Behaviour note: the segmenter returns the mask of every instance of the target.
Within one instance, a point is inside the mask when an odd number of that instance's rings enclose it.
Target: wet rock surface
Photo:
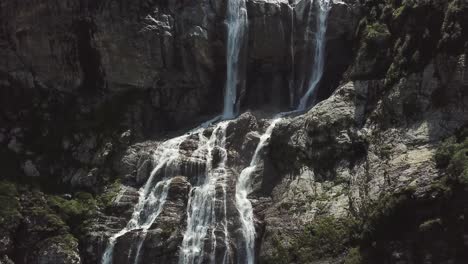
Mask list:
[[[467,48],[467,5],[461,0],[451,0],[443,3],[403,1],[336,1],[330,10],[326,40],[325,72],[316,94],[318,104],[305,113],[284,118],[275,127],[268,145],[262,151],[262,160],[252,175],[254,181],[252,193],[248,197],[253,205],[257,263],[466,263],[466,215],[467,208],[465,143],[468,120]],[[59,1],[6,1],[0,3],[0,92],[0,157],[3,166],[0,184],[0,263],[100,263],[110,237],[126,226],[139,199],[139,192],[157,166],[156,151],[167,139],[182,135],[220,110],[225,76],[225,1]],[[242,228],[236,203],[236,184],[242,170],[249,165],[256,148],[274,113],[295,107],[306,86],[311,66],[317,5],[313,1],[249,0],[247,4],[249,20],[249,37],[245,48],[246,86],[240,93],[242,110],[251,109],[230,122],[226,129],[226,181],[215,188],[214,216],[227,218],[228,243],[222,225],[210,226],[217,247],[208,249],[213,239],[206,235],[206,250],[201,257],[207,264],[214,251],[217,264],[228,247],[231,262],[243,257]],[[144,235],[138,228],[117,239],[113,263],[130,263],[135,259],[137,247],[141,241],[140,263],[178,263],[187,223],[188,204],[207,167],[206,151],[197,152],[201,140],[198,134],[191,134],[181,143],[176,161],[179,171],[173,178],[161,213]],[[223,161],[223,150],[218,146],[212,150],[212,165]],[[208,139],[217,129],[212,124],[201,134]],[[158,172],[154,181],[164,180],[165,172]]]

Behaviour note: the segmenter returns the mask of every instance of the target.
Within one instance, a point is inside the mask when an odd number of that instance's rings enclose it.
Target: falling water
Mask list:
[[[295,22],[294,24],[295,18],[293,9],[291,9],[291,19],[290,24],[291,28],[290,31],[290,49],[291,67],[291,71],[289,79],[289,106],[292,108],[294,104],[295,96],[295,82],[294,78],[295,74],[295,51],[294,46]]]
[[[180,250],[179,259],[179,264],[228,263],[232,254],[230,246],[230,238],[228,230],[227,205],[227,172],[226,129],[229,122],[223,121],[215,125],[211,135],[207,136],[204,129],[218,119],[213,119],[191,133],[199,136],[198,149],[192,153],[192,158],[205,164],[203,173],[199,173],[198,182],[191,190],[187,207],[187,226]],[[139,191],[139,199],[131,218],[126,227],[111,237],[102,259],[102,264],[112,264],[114,248],[119,238],[132,231],[138,232],[138,241],[134,244],[135,256],[134,263],[138,263],[142,247],[148,230],[161,212],[166,201],[171,182],[171,177],[176,175],[180,169],[178,163],[180,145],[189,135],[185,135],[168,140],[163,143],[156,149],[154,157],[156,165],[145,185]],[[272,122],[260,139],[249,166],[242,171],[236,184],[235,201],[239,214],[243,237],[242,241],[238,241],[238,263],[255,264],[255,236],[254,217],[252,205],[248,198],[253,188],[253,173],[258,170],[262,160],[262,153],[276,125],[283,118],[277,117]],[[237,87],[240,81],[240,51],[245,39],[247,24],[247,14],[245,0],[229,0],[227,16],[228,31],[227,52],[227,76],[224,100],[224,109],[221,119],[230,119],[236,116]],[[319,6],[316,25],[314,61],[307,91],[301,99],[297,111],[305,110],[323,74],[324,63],[326,23],[331,0],[316,0]],[[216,245],[221,241],[225,245]],[[163,180],[157,181],[161,175]]]
[[[244,43],[247,29],[247,24],[248,22],[246,5],[245,0],[228,0],[227,17],[228,36],[227,43],[227,77],[225,87],[224,104],[223,119],[230,119],[235,117],[236,113],[237,88],[239,80],[240,60],[240,51]]]
[[[260,155],[272,134],[274,128],[281,118],[276,118],[271,123],[264,134],[261,137],[253,156],[249,166],[242,171],[239,177],[236,187],[236,205],[239,212],[242,226],[242,232],[244,240],[244,244],[240,248],[245,250],[245,255],[239,254],[240,258],[244,258],[238,261],[238,263],[253,264],[255,257],[254,251],[255,247],[255,235],[254,218],[252,205],[248,197],[252,190],[253,179],[252,175],[257,169],[262,160]]]
[[[229,121],[225,121],[217,124],[209,138],[204,137],[203,132],[199,132],[199,148],[191,155],[206,162],[205,171],[199,179],[196,187],[192,188],[187,208],[187,227],[182,244],[179,259],[179,264],[207,263],[203,256],[209,256],[209,263],[215,263],[216,259],[216,250],[217,232],[222,231],[226,248],[222,259],[222,263],[226,263],[229,257],[229,236],[227,228],[226,187],[227,174],[226,169],[227,153],[225,148],[226,138],[226,128]],[[221,187],[222,196],[223,212],[220,217],[216,210],[217,201],[219,202],[217,187]],[[204,251],[209,249],[209,253]]]
[[[304,95],[300,100],[297,110],[302,111],[306,110],[308,106],[308,103],[323,75],[324,70],[325,52],[325,36],[327,25],[327,19],[329,11],[331,7],[332,0],[315,0],[318,4],[318,14],[316,17],[316,29],[315,38],[314,59],[312,67],[311,77],[309,81],[308,89]]]
[[[135,261],[137,263],[140,250],[147,231],[161,212],[166,201],[171,181],[170,176],[174,176],[179,169],[177,158],[179,157],[179,150],[180,144],[188,137],[185,135],[168,140],[163,143],[156,149],[155,158],[156,165],[146,183],[139,191],[139,198],[138,203],[135,207],[131,218],[125,227],[120,231],[109,238],[109,242],[101,260],[102,264],[111,264],[113,261],[113,255],[114,249],[117,239],[130,232],[135,230],[139,230],[143,236],[139,238],[140,240],[137,244],[137,251]],[[155,183],[157,177],[162,171],[164,179]]]

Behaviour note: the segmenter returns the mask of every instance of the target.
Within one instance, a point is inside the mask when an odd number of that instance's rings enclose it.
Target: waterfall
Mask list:
[[[330,9],[332,0],[316,0],[317,6],[314,58],[307,91],[301,99],[297,110],[289,113],[283,113],[276,116],[261,137],[248,167],[241,171],[235,187],[235,205],[239,214],[242,239],[237,242],[237,252],[231,252],[231,240],[228,227],[228,202],[227,182],[229,174],[226,166],[228,155],[226,148],[226,131],[229,121],[222,121],[214,125],[211,125],[220,120],[233,119],[237,114],[237,88],[241,82],[240,52],[246,38],[247,22],[246,0],[228,0],[227,17],[228,34],[227,45],[227,75],[224,98],[224,109],[222,115],[207,122],[185,135],[170,139],[160,144],[155,151],[154,157],[155,167],[144,186],[139,191],[139,198],[129,221],[124,228],[109,238],[108,245],[101,259],[102,264],[112,264],[114,248],[119,238],[131,232],[137,233],[137,240],[133,243],[131,252],[132,262],[138,264],[141,258],[143,245],[149,229],[162,212],[166,201],[173,177],[180,173],[180,144],[190,136],[198,136],[198,145],[189,158],[199,162],[203,171],[197,172],[197,180],[190,192],[186,211],[187,217],[187,224],[179,254],[179,264],[230,263],[233,256],[237,254],[237,263],[255,264],[255,232],[253,206],[248,197],[253,191],[253,174],[260,169],[263,151],[269,140],[276,125],[288,114],[306,110],[315,90],[323,75],[325,55],[325,37],[328,13]],[[291,80],[289,91],[292,99],[294,84]],[[291,53],[294,66],[294,48],[291,44]]]
[[[294,104],[295,96],[295,56],[294,39],[295,29],[294,31],[295,25],[295,18],[294,14],[295,14],[293,9],[291,9],[291,13],[290,30],[290,49],[291,67],[291,71],[289,79],[289,107],[292,108]]]
[[[242,233],[244,241],[240,242],[239,250],[244,250],[243,254],[238,252],[239,259],[238,263],[255,264],[255,231],[253,209],[248,196],[252,191],[253,179],[252,174],[256,172],[262,160],[261,154],[264,148],[267,144],[277,123],[281,121],[283,116],[306,110],[309,101],[322,77],[324,69],[325,51],[325,37],[328,13],[331,7],[331,0],[317,0],[319,6],[316,18],[316,30],[315,37],[314,60],[311,75],[307,91],[301,99],[298,107],[295,111],[278,114],[272,121],[270,125],[260,139],[250,163],[248,167],[242,170],[236,185],[236,194],[235,196],[236,206],[239,212],[241,223]],[[294,60],[293,44],[291,48],[292,59]]]
[[[156,165],[146,183],[139,191],[139,199],[137,204],[134,208],[131,219],[123,229],[109,238],[107,247],[101,261],[102,264],[109,264],[113,263],[113,256],[114,248],[118,238],[132,231],[138,230],[143,234],[137,244],[137,249],[135,263],[137,262],[143,242],[147,231],[161,212],[166,201],[171,181],[171,176],[175,176],[179,170],[178,161],[180,144],[187,138],[187,134],[179,137],[174,138],[162,143],[156,150],[154,156]],[[156,177],[163,173],[163,180],[156,182]]]
[[[228,0],[227,15],[228,38],[227,39],[227,77],[225,87],[223,119],[230,119],[234,118],[236,114],[237,88],[239,82],[240,68],[240,51],[244,43],[247,30],[248,22],[246,4],[245,0]]]
[[[199,132],[199,146],[193,155],[204,153],[206,165],[204,176],[190,192],[190,196],[187,208],[187,227],[182,244],[179,257],[179,264],[203,263],[205,253],[210,255],[209,263],[216,263],[217,232],[222,231],[225,248],[222,263],[228,263],[230,252],[227,213],[227,195],[226,186],[227,174],[226,170],[227,152],[225,148],[226,134],[227,121],[217,124],[209,139]],[[228,0],[227,13],[227,26],[228,30],[227,47],[227,74],[224,98],[224,108],[221,119],[233,119],[237,114],[236,106],[237,100],[237,88],[240,81],[240,52],[244,42],[248,24],[247,10],[245,0]],[[220,189],[222,196],[223,213],[220,220],[216,208],[218,189]],[[221,160],[217,164],[213,164],[213,156],[216,149]],[[211,252],[204,252],[207,248]]]
[[[222,263],[227,263],[229,256],[229,236],[227,222],[226,189],[227,172],[226,170],[227,152],[225,148],[226,138],[226,128],[229,122],[225,121],[217,124],[209,138],[205,137],[203,132],[199,132],[199,146],[192,156],[203,160],[206,164],[205,171],[198,180],[197,186],[192,188],[187,208],[187,228],[183,240],[179,257],[179,264],[208,263],[216,263],[216,250],[217,234],[222,233],[222,238],[225,244],[224,254],[222,257]],[[216,210],[220,202],[222,203],[222,214]],[[221,202],[219,199],[219,192],[221,192]],[[209,256],[209,259],[204,259],[204,256]],[[204,251],[209,249],[209,253]]]
[[[253,179],[252,174],[257,170],[258,166],[262,160],[260,155],[264,147],[266,146],[276,124],[283,119],[276,117],[271,123],[264,134],[261,137],[250,163],[248,167],[242,170],[236,185],[236,205],[239,212],[242,226],[242,234],[245,241],[240,248],[244,249],[245,253],[244,259],[240,259],[237,263],[254,264],[255,258],[255,231],[253,210],[252,205],[248,197],[252,190]]]
[[[236,205],[240,216],[243,239],[239,244],[239,250],[244,250],[243,255],[238,251],[238,263],[255,264],[255,231],[253,209],[248,196],[252,191],[254,178],[252,174],[256,172],[262,160],[261,154],[264,148],[267,144],[277,123],[281,121],[283,116],[306,110],[308,103],[323,75],[325,55],[325,37],[327,25],[327,19],[329,11],[331,7],[332,0],[316,0],[318,3],[318,13],[316,16],[316,29],[315,38],[314,59],[308,87],[307,91],[301,99],[298,107],[295,111],[278,114],[272,121],[270,125],[260,139],[250,163],[248,167],[242,170],[236,185],[236,193],[235,197]],[[294,60],[294,51],[292,47],[291,53]]]
[[[305,111],[312,96],[323,75],[324,71],[325,52],[326,36],[327,22],[328,14],[331,8],[332,0],[315,0],[318,4],[318,13],[316,16],[316,29],[315,38],[314,59],[307,91],[300,100],[299,105],[297,109],[299,111]]]

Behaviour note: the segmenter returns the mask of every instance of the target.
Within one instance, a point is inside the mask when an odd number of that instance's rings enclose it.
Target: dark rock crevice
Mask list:
[[[81,70],[83,74],[83,79],[80,88],[82,91],[97,93],[105,87],[105,77],[101,62],[101,56],[99,52],[95,47],[94,36],[97,27],[90,17],[84,18],[74,21],[72,28],[73,27],[77,37],[77,55]]]

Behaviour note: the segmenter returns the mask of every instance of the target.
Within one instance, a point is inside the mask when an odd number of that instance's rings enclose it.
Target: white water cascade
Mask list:
[[[228,121],[224,121],[217,124],[209,138],[205,137],[203,132],[199,132],[199,144],[198,149],[193,152],[192,157],[200,159],[206,164],[204,173],[200,174],[197,185],[192,188],[187,208],[187,227],[182,244],[179,259],[179,264],[212,263],[228,263],[229,259],[229,238],[227,217],[226,194],[226,186],[227,174],[226,170],[227,152],[225,148],[226,138],[226,128],[229,123]],[[217,236],[222,232],[222,238],[225,244],[224,254],[220,257],[216,257],[217,241]],[[220,202],[223,210],[222,213],[216,211],[217,206]],[[208,259],[204,258],[209,255]],[[216,261],[221,259],[222,262]]]
[[[327,26],[328,13],[331,8],[332,0],[315,0],[318,5],[316,19],[314,58],[311,75],[306,93],[302,97],[296,110],[286,113],[280,113],[274,118],[264,134],[261,137],[249,166],[242,171],[239,177],[236,187],[236,205],[239,212],[242,226],[242,233],[244,240],[242,245],[238,248],[244,251],[243,254],[239,254],[240,258],[238,263],[242,263],[251,264],[255,263],[255,231],[253,209],[248,196],[252,191],[253,179],[252,175],[258,168],[262,160],[261,154],[264,147],[266,146],[277,123],[281,121],[283,116],[301,112],[306,110],[309,102],[315,90],[323,75],[325,58],[325,37]],[[290,52],[294,55],[294,49]]]
[[[238,83],[242,80],[239,80],[240,70],[240,52],[244,42],[247,30],[248,20],[245,0],[228,0],[227,17],[228,36],[227,43],[227,77],[225,87],[223,119],[230,119],[234,118],[236,114],[237,89]]]
[[[234,118],[237,114],[236,106],[237,100],[237,88],[241,81],[240,51],[246,38],[247,22],[246,0],[228,0],[227,77],[224,98],[224,109],[221,117],[211,120],[185,135],[165,141],[157,148],[154,155],[155,167],[144,186],[139,191],[139,199],[131,218],[124,228],[109,238],[108,244],[101,261],[102,264],[113,264],[114,248],[119,238],[134,231],[138,236],[130,251],[132,259],[128,262],[138,264],[147,232],[163,210],[171,184],[172,178],[180,173],[180,146],[190,135],[198,137],[198,145],[189,158],[198,162],[204,170],[197,173],[197,180],[190,192],[187,207],[187,224],[179,254],[179,264],[197,264],[214,263],[229,264],[234,256],[237,256],[237,264],[255,264],[255,240],[256,236],[252,203],[248,197],[253,192],[254,173],[259,170],[263,159],[263,151],[269,140],[275,127],[288,113],[281,114],[274,118],[269,126],[261,137],[248,167],[242,170],[237,180],[235,192],[235,202],[241,226],[242,239],[235,241],[237,252],[233,252],[232,243],[228,226],[229,222],[227,208],[229,171],[227,167],[228,154],[226,148],[226,130],[230,121],[221,121],[210,128],[206,128],[219,119],[225,120]],[[301,99],[298,108],[292,113],[305,111],[323,74],[325,55],[325,37],[328,13],[330,9],[332,0],[311,0],[318,5],[316,19],[314,58],[307,91]]]
[[[136,248],[136,256],[133,262],[137,264],[142,244],[148,230],[161,212],[166,201],[171,181],[171,176],[175,176],[179,170],[179,165],[177,160],[179,156],[179,148],[181,143],[186,139],[188,135],[184,135],[164,142],[156,149],[154,156],[156,166],[153,170],[145,185],[139,191],[139,199],[137,204],[134,209],[132,216],[125,228],[120,231],[109,238],[107,247],[101,261],[102,264],[112,264],[114,249],[117,239],[132,231],[138,230],[140,234],[139,241]],[[156,182],[158,177],[163,172],[163,180]]]
[[[316,23],[314,57],[310,78],[307,90],[301,99],[299,105],[297,109],[299,111],[305,111],[309,105],[308,104],[313,94],[323,75],[324,71],[326,37],[327,23],[328,14],[331,8],[332,4],[332,0],[315,0],[318,4],[318,13],[316,16]]]
[[[242,226],[242,234],[244,239],[243,244],[239,248],[244,250],[244,254],[240,254],[241,258],[238,263],[252,264],[255,263],[255,231],[253,210],[252,205],[248,197],[252,190],[253,179],[252,174],[256,171],[262,160],[261,154],[264,148],[268,143],[268,141],[277,123],[283,119],[276,117],[271,123],[264,134],[261,137],[250,163],[248,167],[242,170],[236,185],[236,205],[239,212]]]

